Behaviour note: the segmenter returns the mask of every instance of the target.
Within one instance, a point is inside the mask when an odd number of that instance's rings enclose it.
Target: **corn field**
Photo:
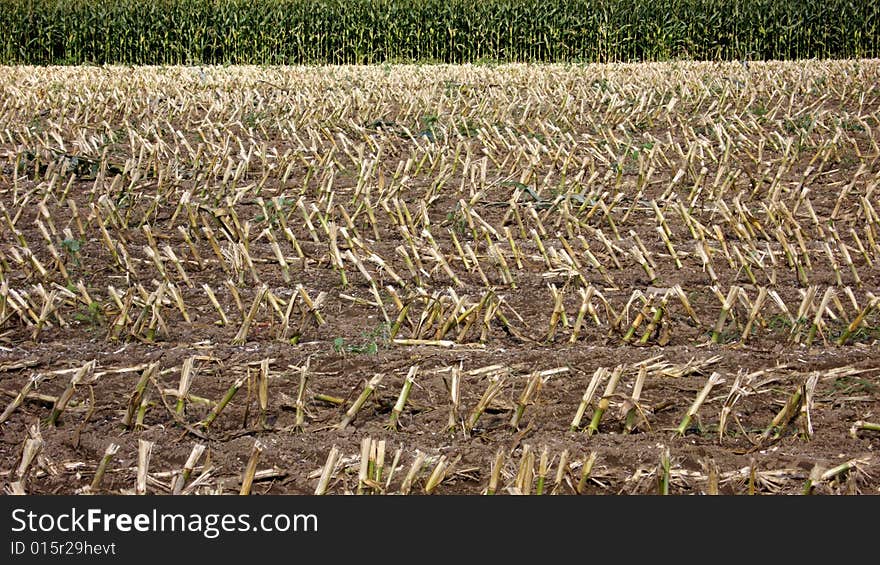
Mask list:
[[[233,64],[271,65],[286,64],[368,64],[398,62],[468,63],[513,62],[628,62],[685,59],[725,61],[737,60],[874,58],[880,55],[880,6],[877,2],[745,0],[494,0],[319,0],[111,0],[99,2],[84,0],[0,0],[0,64],[97,64],[160,65]]]
[[[832,61],[545,65],[0,67],[0,480],[6,493],[341,494],[835,494],[880,492],[876,457],[880,426],[880,63],[873,60]]]

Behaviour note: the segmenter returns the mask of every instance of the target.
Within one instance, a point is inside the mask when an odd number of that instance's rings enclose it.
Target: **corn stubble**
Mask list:
[[[637,441],[672,423],[676,443],[689,433],[717,435],[717,446],[768,447],[796,427],[796,441],[809,442],[824,429],[827,406],[862,402],[871,394],[870,367],[744,369],[728,376],[730,355],[776,345],[811,358],[828,352],[857,358],[877,343],[880,303],[870,284],[880,262],[876,119],[862,110],[864,86],[879,73],[875,62],[815,61],[808,63],[695,63],[570,68],[561,66],[439,67],[450,78],[443,88],[424,90],[426,70],[417,66],[314,68],[166,68],[0,68],[0,83],[12,93],[0,118],[0,227],[0,339],[19,334],[38,344],[70,332],[118,348],[159,347],[206,332],[194,346],[238,352],[206,394],[211,372],[191,350],[168,364],[164,359],[122,369],[79,358],[59,370],[16,359],[0,366],[11,378],[0,423],[7,425],[38,413],[51,434],[72,423],[85,436],[104,411],[103,381],[127,375],[110,419],[121,435],[85,464],[95,472],[84,492],[119,490],[118,475],[138,493],[157,491],[185,494],[223,488],[204,446],[240,433],[271,433],[284,416],[305,441],[328,429],[337,435],[311,491],[433,494],[480,484],[487,494],[587,492],[619,482],[596,474],[606,438]],[[873,463],[854,458],[850,468],[815,475],[809,488],[787,470],[751,468],[746,474],[707,463],[702,474],[677,468],[675,442],[653,470],[660,493],[680,484],[705,484],[713,493],[748,480],[747,491],[835,489]],[[10,490],[25,491],[51,472],[49,444],[27,437]],[[610,343],[624,359],[579,358],[578,365],[550,368],[518,359],[520,349],[588,351]],[[147,443],[139,434],[159,424],[198,441],[185,464],[162,470],[164,443]],[[504,433],[515,440],[503,450],[492,444],[474,470],[458,467],[458,454],[428,450],[425,441],[480,442]],[[325,354],[356,370],[343,393],[326,386]],[[867,409],[846,423],[855,442],[873,441],[879,427]],[[257,466],[265,451],[255,443],[245,470],[237,469],[244,495],[265,475]],[[379,423],[388,435],[364,441],[357,455],[341,438]],[[402,368],[359,370],[386,354],[412,356]],[[260,351],[267,343],[300,360],[286,368]],[[563,415],[547,398],[573,386]],[[258,412],[254,431],[240,422],[255,400]],[[363,109],[393,107],[397,114],[380,119]],[[664,347],[694,347],[689,361]],[[340,80],[360,81],[362,89],[339,89]],[[138,454],[136,470],[116,467]],[[558,430],[563,446],[540,434]],[[445,112],[425,117],[425,102]],[[767,401],[771,412],[754,411],[754,403]],[[830,201],[814,187],[830,186]]]

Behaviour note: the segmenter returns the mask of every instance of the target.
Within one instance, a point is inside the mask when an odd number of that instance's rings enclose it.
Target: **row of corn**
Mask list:
[[[0,62],[8,64],[357,64],[400,61],[461,62],[502,61],[587,62],[667,60],[681,58],[720,60],[876,57],[880,51],[880,8],[877,3],[840,0],[804,2],[701,0],[484,0],[476,3],[466,0],[258,0],[112,0],[101,2],[82,0],[3,0],[0,4],[0,25],[5,33],[0,42]]]

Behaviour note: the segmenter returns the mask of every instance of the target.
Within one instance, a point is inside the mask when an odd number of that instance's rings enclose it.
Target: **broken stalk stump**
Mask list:
[[[399,426],[399,419],[403,411],[413,385],[416,374],[419,366],[415,365],[410,367],[397,400],[394,406],[388,423],[386,427],[391,430],[397,430]]]
[[[345,415],[336,428],[340,430],[345,429],[354,419],[361,408],[372,393],[382,380],[384,376],[383,374],[376,374],[367,382],[363,390],[359,396],[348,410]]]
[[[57,426],[59,418],[75,392],[76,386],[85,379],[91,376],[94,372],[96,361],[92,360],[83,365],[73,376],[53,407],[51,414],[48,420],[48,424],[53,427]]]
[[[108,446],[96,469],[93,479],[89,487],[89,493],[95,494],[99,489],[110,461],[120,448],[119,444],[111,443]]]
[[[254,442],[251,454],[242,477],[242,482],[239,495],[245,496],[250,494],[257,468],[259,458],[264,449],[263,444],[258,440]]]
[[[200,423],[201,427],[207,429],[215,420],[248,378],[247,375],[240,376],[227,391],[224,396],[215,406],[202,422]]]
[[[697,396],[687,412],[676,430],[676,433],[679,437],[684,435],[691,421],[707,398],[713,387],[724,382],[724,378],[717,372],[713,372],[707,380],[703,388]]]
[[[605,390],[603,395],[600,399],[587,430],[587,435],[590,436],[597,433],[600,421],[610,404],[610,400],[616,388],[623,371],[623,365],[618,365],[613,369]]]

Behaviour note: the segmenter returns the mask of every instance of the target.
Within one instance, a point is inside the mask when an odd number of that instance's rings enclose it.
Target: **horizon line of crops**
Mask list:
[[[678,59],[731,60],[870,58],[880,56],[880,3],[839,0],[746,0],[738,3],[725,0],[450,0],[123,0],[0,0],[0,25],[6,32],[0,42],[0,64],[371,64],[387,62],[628,62]]]

